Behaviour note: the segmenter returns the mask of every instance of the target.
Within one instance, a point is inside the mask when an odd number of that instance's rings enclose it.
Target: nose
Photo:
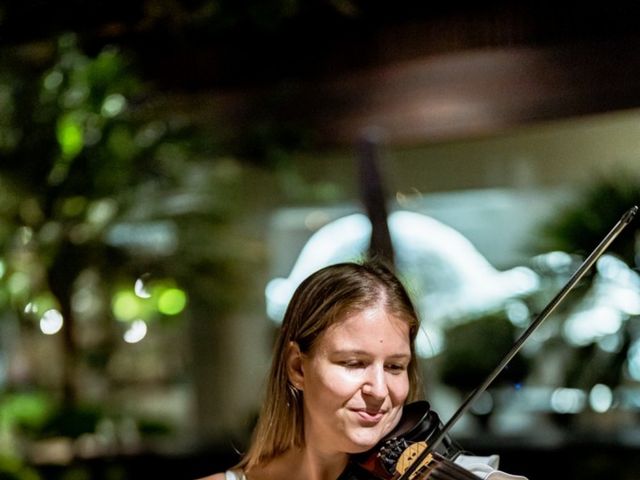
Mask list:
[[[386,380],[384,368],[373,365],[371,365],[364,383],[363,382],[362,390],[363,394],[370,397],[383,399],[388,395],[388,386]]]

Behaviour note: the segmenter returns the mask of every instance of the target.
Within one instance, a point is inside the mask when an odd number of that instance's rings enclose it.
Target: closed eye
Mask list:
[[[385,366],[386,370],[391,372],[392,373],[400,373],[404,372],[407,368],[408,367],[404,364],[389,364]]]
[[[366,363],[360,360],[345,360],[338,363],[342,366],[349,369],[353,369],[362,368],[366,367]]]

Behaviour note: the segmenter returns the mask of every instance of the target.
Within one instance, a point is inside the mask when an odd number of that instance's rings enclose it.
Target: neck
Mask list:
[[[294,478],[297,480],[336,480],[346,467],[349,459],[348,453],[328,453],[319,451],[309,447],[305,447],[301,449],[292,449],[281,457],[282,465],[286,467],[288,474],[284,478]]]

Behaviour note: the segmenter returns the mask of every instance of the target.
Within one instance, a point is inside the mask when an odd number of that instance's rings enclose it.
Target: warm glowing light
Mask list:
[[[137,296],[141,298],[146,299],[151,297],[151,294],[147,289],[144,277],[143,277],[136,279],[134,286],[134,291]]]
[[[25,305],[24,310],[25,315],[36,315],[42,312],[45,312],[49,310],[56,310],[59,308],[56,300],[51,293],[47,292],[43,292],[38,295],[34,297]]]
[[[28,302],[25,306],[23,311],[25,315],[29,315],[37,313],[38,309],[37,305],[33,302]]]
[[[146,335],[148,330],[147,325],[143,320],[139,319],[134,321],[133,321],[129,327],[125,332],[123,336],[125,342],[130,343],[137,343],[141,341]]]
[[[43,333],[49,335],[55,334],[60,331],[63,325],[63,318],[62,314],[58,311],[54,309],[50,309],[45,312],[40,320],[40,328]]]

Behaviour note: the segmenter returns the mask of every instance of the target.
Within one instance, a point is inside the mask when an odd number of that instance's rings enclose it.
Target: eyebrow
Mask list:
[[[364,350],[354,349],[353,350],[349,349],[342,349],[340,350],[336,350],[330,353],[336,355],[352,355],[367,356],[371,356],[370,352]],[[411,359],[411,353],[396,353],[389,356],[385,358],[394,359]]]

